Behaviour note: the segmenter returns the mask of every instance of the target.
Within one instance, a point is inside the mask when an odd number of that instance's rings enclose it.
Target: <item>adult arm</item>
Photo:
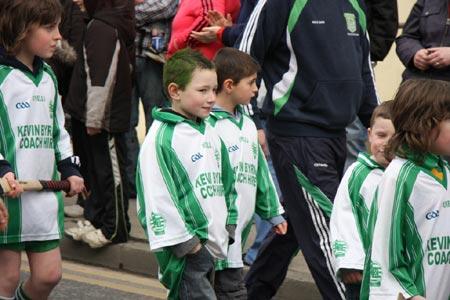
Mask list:
[[[143,3],[135,6],[136,18],[136,23],[137,27],[141,26],[146,23],[152,22],[169,19],[175,15],[177,11],[178,5],[179,0],[145,0]]]
[[[98,132],[104,128],[104,123],[105,115],[111,102],[112,92],[114,88],[115,80],[117,74],[118,60],[120,48],[117,31],[113,28],[106,25],[102,22],[93,20],[86,31],[84,46],[85,50],[85,62],[87,65],[87,84],[86,121],[86,127],[94,129]]]
[[[368,33],[370,37],[371,57],[371,61],[382,61],[388,53],[396,37],[398,28],[398,14],[397,1],[389,0],[366,0]]]
[[[172,28],[172,34],[171,41],[169,45],[168,53],[174,53],[178,50],[188,47],[195,47],[200,42],[190,34],[194,31],[201,31],[205,27],[209,25],[207,17],[209,11],[213,9],[220,12],[221,14],[225,14],[225,0],[208,0],[206,1],[199,1],[200,5],[196,6],[193,4],[185,2],[184,5],[180,6],[175,18]],[[183,28],[179,28],[181,24],[187,24]]]
[[[422,44],[422,40],[423,36],[420,27],[420,22],[424,4],[424,0],[418,0],[413,7],[403,29],[402,33],[396,40],[396,52],[399,58],[405,67],[410,68],[415,68],[414,63],[414,57],[419,50],[424,50],[424,45]]]
[[[362,71],[363,85],[364,83],[363,96],[362,101],[359,112],[358,111],[358,116],[362,123],[366,128],[370,127],[370,121],[372,113],[376,106],[378,106],[380,102],[377,94],[375,86],[375,82],[372,69],[370,57],[370,48],[368,36],[367,32],[361,35],[361,47],[363,52]]]

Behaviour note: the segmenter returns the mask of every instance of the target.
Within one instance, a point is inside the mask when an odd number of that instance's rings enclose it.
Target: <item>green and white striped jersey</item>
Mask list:
[[[155,252],[159,266],[159,279],[169,291],[168,299],[178,299],[178,289],[184,271],[185,257],[178,258],[169,247],[183,243],[197,236],[209,252],[218,259],[226,259],[229,243],[229,234],[224,226],[237,224],[236,193],[234,186],[234,175],[225,146],[212,126],[203,120],[198,123],[194,123],[169,110],[154,108],[153,113],[154,121],[149,130],[140,151],[136,181],[138,194],[137,205],[138,218],[148,236],[150,249]]]
[[[249,233],[255,211],[264,219],[269,219],[280,215],[283,211],[278,199],[274,184],[269,172],[266,159],[258,141],[257,129],[252,119],[247,115],[243,114],[239,106],[238,109],[238,118],[225,111],[215,107],[208,120],[216,129],[226,146],[230,159],[231,165],[235,172],[235,185],[237,193],[236,205],[238,210],[238,220],[235,237],[235,241],[229,248],[227,259],[218,261],[216,269],[221,270],[227,268],[238,268],[243,267],[242,256],[242,247],[244,246]]]
[[[44,64],[38,75],[34,77],[30,74],[14,68],[2,65],[0,67],[0,159],[6,159],[12,166],[17,178],[24,180],[36,179],[45,180],[55,180],[59,178],[56,162],[72,156],[72,149],[69,136],[64,128],[64,115],[58,96],[56,78],[48,65]],[[5,232],[0,233],[0,243],[14,243],[24,241],[33,241],[58,239],[63,237],[63,197],[61,192],[25,192],[17,199],[3,198],[10,214],[8,226]]]
[[[367,227],[369,212],[375,192],[383,174],[384,168],[375,161],[371,159],[369,154],[365,153],[360,153],[355,163],[350,166],[342,179],[336,194],[330,219],[330,228],[334,258],[335,269],[338,277],[340,269],[350,269],[363,270],[367,247]]]
[[[439,300],[450,300],[450,211],[449,168],[447,162],[433,154],[428,154],[422,165],[417,165],[411,160],[396,158],[388,166],[380,183],[376,198],[371,209],[370,222],[376,219],[373,224],[369,224],[369,228],[373,228],[372,241],[366,262],[365,271],[361,299],[395,300],[401,293],[406,299],[416,295],[422,295],[428,299]]]
[[[172,112],[161,110],[153,110],[155,119],[140,150],[137,179],[138,195],[138,215],[141,223],[147,231],[151,250],[156,251],[185,242],[197,235],[214,257],[222,259],[226,257],[228,246],[228,233],[225,227],[228,224],[237,224],[237,213],[235,203],[236,193],[234,187],[234,176],[225,147],[214,128],[202,120],[200,124],[196,124]]]

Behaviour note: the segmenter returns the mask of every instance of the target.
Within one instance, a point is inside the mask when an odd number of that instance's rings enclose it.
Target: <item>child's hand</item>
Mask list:
[[[408,299],[413,300],[425,300],[426,298],[422,296],[418,295],[414,296]]]
[[[286,221],[283,222],[275,226],[273,226],[273,230],[274,230],[276,234],[281,235],[285,235],[287,231],[287,226],[288,226]]]
[[[22,186],[16,181],[14,173],[10,172],[9,172],[5,174],[4,177],[7,181],[9,186],[11,189],[12,190],[7,193],[5,193],[5,196],[8,197],[13,198],[17,198],[24,190]]]
[[[346,284],[356,284],[362,282],[362,272],[361,270],[351,269],[341,269],[340,272],[341,277],[343,282]]]
[[[74,175],[67,178],[67,179],[70,183],[70,191],[66,193],[66,196],[70,197],[82,192],[85,190],[84,181],[84,179],[78,176],[76,176]]]
[[[98,134],[101,133],[101,129],[97,128],[89,127],[87,127],[87,133],[89,136],[93,136]]]
[[[194,254],[198,252],[202,248],[202,244],[200,243],[199,243],[187,254]]]
[[[3,232],[6,228],[8,222],[8,218],[9,218],[8,212],[1,198],[0,199],[0,232]]]

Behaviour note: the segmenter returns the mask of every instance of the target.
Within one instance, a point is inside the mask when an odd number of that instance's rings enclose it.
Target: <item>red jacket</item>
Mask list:
[[[172,35],[169,44],[167,56],[168,57],[172,56],[177,50],[189,47],[200,50],[207,58],[212,59],[217,51],[224,46],[221,41],[205,44],[199,42],[190,36],[192,31],[200,31],[204,27],[209,26],[206,18],[208,11],[213,10],[218,11],[224,15],[231,14],[234,23],[235,22],[239,12],[240,6],[240,0],[181,0],[179,7],[172,24]]]

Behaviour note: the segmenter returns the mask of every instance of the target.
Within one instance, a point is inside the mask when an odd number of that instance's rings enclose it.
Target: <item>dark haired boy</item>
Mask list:
[[[287,223],[281,215],[283,210],[279,202],[275,187],[270,174],[265,156],[258,142],[258,136],[256,127],[251,117],[243,113],[241,105],[247,105],[258,90],[256,83],[257,73],[260,67],[250,55],[233,48],[221,48],[213,60],[216,66],[218,81],[218,92],[215,105],[208,121],[216,128],[226,147],[229,154],[231,164],[235,172],[237,196],[236,203],[238,211],[238,219],[234,244],[230,246],[227,258],[219,261],[216,266],[215,285],[216,294],[218,299],[248,299],[243,277],[242,249],[245,244],[255,211],[263,219],[269,220],[277,234],[286,234]]]

